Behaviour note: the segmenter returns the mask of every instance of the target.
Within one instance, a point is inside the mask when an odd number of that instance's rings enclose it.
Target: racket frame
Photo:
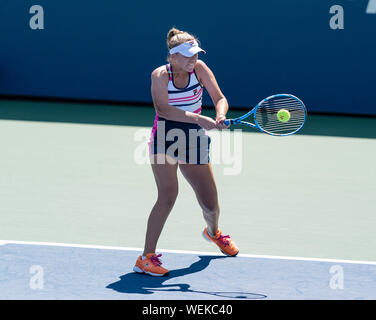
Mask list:
[[[277,136],[286,136],[291,135],[295,133],[301,129],[303,127],[306,120],[307,113],[306,108],[304,104],[300,99],[295,96],[291,94],[277,94],[270,96],[262,100],[250,111],[242,116],[232,119],[226,119],[224,123],[227,125],[237,124],[241,124],[247,126],[255,128],[261,131],[270,135]],[[255,117],[256,112],[259,106],[263,103],[267,101],[278,97],[292,97],[292,98],[297,100],[301,105],[301,106],[304,111],[304,120],[300,127],[291,133],[281,134],[272,133],[262,129],[259,125]],[[255,123],[252,123],[242,120],[252,115],[253,113],[254,117],[254,119],[253,117]]]

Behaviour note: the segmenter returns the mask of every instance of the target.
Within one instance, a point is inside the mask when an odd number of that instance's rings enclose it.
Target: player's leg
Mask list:
[[[158,240],[167,218],[173,207],[178,194],[177,165],[176,160],[174,163],[168,162],[165,154],[152,155],[152,168],[158,191],[158,197],[156,202],[150,213],[147,225],[144,250],[142,256],[139,256],[133,269],[135,272],[148,274],[154,276],[166,276],[170,271],[162,266],[162,262],[158,258],[162,256],[155,253]]]
[[[218,197],[217,190],[211,166],[211,164],[204,164],[200,165],[194,164],[181,164],[180,162],[179,167],[185,179],[189,182],[193,189],[196,195],[199,204],[203,211],[204,218],[207,224],[208,229],[211,234],[215,234],[218,229],[218,222],[220,210],[218,201]]]
[[[178,193],[178,186],[177,171],[178,165],[175,160],[172,164],[164,157],[169,157],[163,154],[157,154],[153,156],[154,160],[152,167],[153,172],[158,191],[157,201],[152,209],[148,220],[147,227],[144,251],[144,256],[148,253],[155,253],[157,242],[169,214],[174,206]],[[172,162],[172,158],[168,160]]]
[[[239,250],[236,245],[232,240],[229,235],[223,235],[221,230],[218,227],[218,222],[220,209],[219,208],[217,190],[210,162],[209,163],[200,165],[196,164],[179,164],[179,167],[182,173],[194,190],[199,203],[203,211],[204,217],[207,224],[207,228],[205,228],[203,234],[206,239],[215,243],[223,253],[229,256],[235,256],[238,254]]]

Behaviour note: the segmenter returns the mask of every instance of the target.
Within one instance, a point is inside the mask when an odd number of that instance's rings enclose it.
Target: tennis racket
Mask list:
[[[277,94],[266,98],[259,102],[252,110],[240,117],[233,119],[225,119],[224,124],[228,126],[235,124],[246,125],[257,129],[265,133],[276,136],[286,136],[291,135],[299,131],[303,126],[306,120],[307,111],[303,102],[298,98],[290,94]],[[254,123],[244,121],[245,118],[253,116]]]

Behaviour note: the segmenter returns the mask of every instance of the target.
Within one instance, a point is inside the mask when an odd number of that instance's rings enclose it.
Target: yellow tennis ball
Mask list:
[[[277,116],[278,120],[282,122],[286,122],[289,121],[289,120],[291,116],[288,110],[284,109],[282,109],[278,111]]]

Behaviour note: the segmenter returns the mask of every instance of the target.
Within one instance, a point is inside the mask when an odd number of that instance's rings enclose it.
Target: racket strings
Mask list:
[[[259,106],[256,111],[255,116],[255,120],[258,124],[261,129],[268,133],[280,135],[285,134],[290,134],[295,132],[299,130],[303,125],[305,121],[306,114],[305,109],[302,103],[298,100],[291,97],[278,97],[269,100],[263,101]],[[287,110],[290,115],[290,119],[285,122],[280,121],[277,116],[278,112],[282,109]]]

